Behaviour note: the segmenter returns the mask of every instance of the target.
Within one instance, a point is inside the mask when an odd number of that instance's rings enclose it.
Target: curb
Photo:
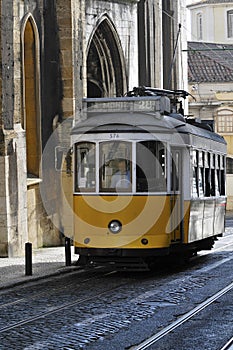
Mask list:
[[[63,271],[63,267],[62,269],[55,272],[52,272],[45,275],[35,276],[25,276],[21,277],[20,276],[21,280],[16,280],[15,282],[11,282],[0,285],[0,292],[3,290],[9,289],[32,282],[37,282],[51,277],[55,277],[70,273],[70,274],[73,273],[81,272],[85,269],[82,267],[73,265],[68,267],[65,266]]]

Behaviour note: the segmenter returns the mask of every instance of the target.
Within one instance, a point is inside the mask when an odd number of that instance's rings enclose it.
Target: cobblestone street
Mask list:
[[[153,272],[143,273],[129,273],[109,272],[103,268],[90,270],[73,270],[68,273],[50,277],[49,279],[31,282],[1,291],[0,341],[2,350],[13,349],[19,350],[24,349],[64,349],[115,349],[123,350],[138,343],[157,329],[165,326],[177,317],[226,285],[231,282],[233,261],[232,248],[233,244],[231,220],[229,217],[225,236],[216,243],[215,251],[203,252],[186,266],[174,265],[176,266],[157,267]],[[222,320],[220,329],[214,321],[219,322],[219,317],[211,315],[216,336],[209,336],[208,347],[203,347],[200,336],[198,341],[199,347],[188,342],[180,343],[179,348],[192,349],[200,348],[213,350],[217,350],[221,343],[230,338],[233,330],[230,323],[233,307],[229,296],[221,307],[230,316]],[[167,347],[162,341],[160,349],[171,349],[173,344],[179,340],[170,337],[171,347]]]

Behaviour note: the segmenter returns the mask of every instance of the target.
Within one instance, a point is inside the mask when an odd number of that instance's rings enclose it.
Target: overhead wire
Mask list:
[[[172,15],[162,8],[161,7],[157,2],[155,5],[155,6],[172,20],[175,25],[179,26],[179,21],[176,20],[173,15]],[[216,55],[216,51],[212,49],[210,45],[216,43],[211,43],[201,42],[204,47],[205,47],[210,51],[214,53],[215,57],[219,57],[219,58],[222,62],[222,56],[217,54]],[[182,28],[191,36],[198,41],[198,39],[187,27],[182,24]],[[233,59],[233,55],[232,52],[225,47],[221,50],[225,51],[229,51],[228,52]],[[225,44],[223,43],[219,43],[219,45],[223,45]],[[198,52],[201,51],[197,49],[196,51]],[[188,50],[182,50],[183,52]],[[230,44],[226,44],[224,45],[229,45]],[[196,50],[192,50],[190,51],[194,51]],[[187,8],[186,9],[187,11]]]

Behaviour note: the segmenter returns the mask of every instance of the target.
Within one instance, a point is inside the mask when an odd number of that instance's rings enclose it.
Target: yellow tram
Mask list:
[[[136,267],[150,265],[158,256],[172,254],[191,256],[201,249],[211,249],[214,242],[224,231],[226,200],[225,185],[226,143],[222,137],[211,130],[209,126],[198,121],[184,117],[180,99],[188,95],[184,90],[171,91],[148,88],[135,88],[127,97],[114,98],[85,99],[85,119],[75,125],[72,131],[72,142],[74,158],[74,192],[73,196],[74,216],[74,243],[75,251],[79,256],[80,264],[94,263]]]

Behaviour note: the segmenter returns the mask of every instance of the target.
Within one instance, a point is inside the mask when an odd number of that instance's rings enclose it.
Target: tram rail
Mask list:
[[[0,335],[4,338],[8,331],[10,335],[12,330],[13,331],[19,334],[26,324],[27,325],[33,328],[38,327],[37,321],[44,323],[50,322],[53,319],[49,316],[54,316],[53,318],[59,318],[60,315],[66,313],[65,310],[69,310],[74,309],[77,304],[78,310],[80,305],[87,305],[87,311],[88,309],[88,304],[94,303],[98,299],[106,299],[115,300],[111,294],[114,292],[116,297],[117,296],[121,288],[125,289],[129,282],[128,279],[126,281],[118,278],[117,285],[111,285],[111,287],[108,285],[103,286],[99,291],[94,289],[92,291],[89,295],[85,297],[85,294],[81,293],[78,297],[75,295],[72,301],[68,299],[60,300],[61,305],[51,304],[50,299],[47,307],[46,305],[44,310],[42,309],[34,309],[34,300],[39,297],[39,299],[43,299],[43,295],[48,295],[48,293],[53,297],[53,291],[56,294],[59,289],[60,293],[63,288],[65,294],[67,290],[72,296],[74,288],[79,290],[88,289],[88,286],[85,286],[85,282],[97,281],[102,278],[109,275],[116,273],[114,270],[110,271],[103,268],[96,268],[98,269],[88,270],[85,271],[87,275],[79,277],[79,283],[75,282],[73,277],[76,272],[71,272],[72,281],[57,287],[50,291],[43,291],[38,293],[35,291],[32,295],[28,295],[28,297],[22,298],[0,305],[0,309],[5,314],[4,306],[7,311],[7,308],[22,303],[22,307],[31,300],[33,301],[33,307],[28,315],[24,315],[21,320],[17,322],[12,318],[5,322],[5,326],[0,331]],[[163,330],[153,336],[159,337],[157,341],[161,339],[167,335],[173,330],[177,328],[183,324],[203,310],[210,305],[216,300],[225,294],[229,291],[233,289],[233,282],[227,281],[232,283],[221,290],[210,298],[200,304],[195,308],[184,315]],[[195,264],[190,266],[186,269],[191,272],[193,271],[197,273],[197,277],[200,273],[203,277],[205,273],[215,269],[221,265],[233,259],[232,253],[226,255],[222,254],[216,256],[217,259],[211,260],[211,263],[206,266],[202,265],[200,266]],[[82,328],[77,331],[77,340],[80,336],[80,340],[85,334],[91,337],[93,333],[97,340],[100,334],[95,331],[95,325],[90,322],[88,317],[87,320],[88,321],[80,321],[81,327]],[[183,284],[187,281],[187,285],[191,285],[188,281],[190,277],[190,274],[184,277],[183,275],[180,277],[175,276],[174,280],[177,285]],[[109,318],[107,312],[103,322],[97,327],[99,333],[100,326],[104,328],[104,323],[108,325]],[[115,326],[115,322],[112,327],[111,333],[116,333],[123,326],[119,325],[119,329]],[[111,321],[105,334],[104,329],[102,332],[104,338],[108,333],[109,334],[111,326]],[[139,349],[145,349],[153,344],[149,344],[147,347],[142,347],[142,348],[134,346],[134,347],[128,348],[132,350]],[[81,324],[86,322],[86,323],[91,325],[90,329],[85,328],[83,332],[82,327],[86,327]],[[232,350],[231,345],[227,343],[227,347],[220,350]],[[141,309],[136,312],[141,315],[145,310]],[[116,315],[117,322],[121,322],[120,318],[118,318],[118,309]],[[169,298],[169,300],[175,300],[174,292],[172,295],[172,299]],[[223,243],[222,249],[227,248],[226,244]],[[93,315],[89,314],[90,319],[91,321]],[[161,284],[163,284],[163,278],[168,276],[163,276],[162,279]],[[147,316],[140,316],[142,319]],[[185,310],[187,310],[188,305],[187,304]],[[167,328],[167,334],[164,333]],[[179,290],[177,290],[178,296],[179,294]],[[54,295],[55,299],[58,295]],[[131,303],[130,299],[127,303]],[[199,256],[200,260],[201,263],[201,256]],[[214,251],[210,252],[214,254]],[[22,286],[20,286],[19,289],[20,290]],[[84,315],[88,315],[88,312]],[[134,297],[137,298],[136,294]],[[197,259],[195,257],[194,261]],[[12,295],[15,297],[15,294]],[[37,301],[40,303],[40,300]],[[175,269],[173,272],[177,270]],[[164,273],[166,275],[165,270]],[[99,272],[99,274],[95,273]],[[22,288],[26,288],[25,286]],[[111,306],[112,309],[112,303]],[[103,311],[103,305],[102,308]]]
[[[123,286],[127,284],[128,283],[123,283],[121,284],[103,291],[90,297],[78,299],[72,302],[68,303],[66,303],[58,307],[55,307],[50,310],[49,311],[40,313],[34,316],[32,316],[20,321],[8,326],[1,328],[0,329],[0,334],[2,334],[5,332],[15,329],[24,325],[41,319],[56,313],[72,307],[82,303],[91,301],[92,300],[102,296]],[[110,273],[106,273],[105,275],[109,274]]]
[[[221,350],[233,350],[233,337],[220,349]]]
[[[188,321],[203,310],[214,303],[217,300],[230,291],[233,290],[233,282],[227,286],[219,291],[209,298],[185,314],[157,333],[147,339],[140,344],[132,347],[131,346],[130,350],[143,350],[148,348],[170,333],[174,330],[182,325]],[[233,343],[233,337],[230,341],[228,347],[226,343],[226,347],[220,350],[222,350],[231,349],[229,348]]]
[[[47,291],[43,291],[41,292],[36,292],[35,294],[25,298],[25,297],[9,302],[5,303],[0,303],[0,310],[4,308],[12,306],[22,302],[36,299],[41,296],[45,295],[49,295]],[[101,276],[97,276],[96,274],[96,270],[90,272],[92,276],[88,277],[87,276],[87,271],[85,270],[79,271],[81,270],[76,270],[78,271],[74,271],[69,274],[70,277],[76,275],[76,274],[85,273],[84,278],[84,279],[80,281],[81,284],[85,283],[90,280],[92,280],[96,278],[102,277],[102,274]],[[77,285],[75,281],[73,279],[70,283],[66,284],[65,288],[71,287],[74,286],[77,290]],[[56,287],[56,292],[62,290],[64,290],[64,286],[60,286],[62,287]],[[38,281],[34,282],[31,282],[30,285],[37,285]],[[28,288],[24,285],[19,285],[19,288]],[[0,295],[6,293],[6,292],[5,288],[3,291],[1,291]],[[99,267],[95,269],[101,270],[99,269],[103,270],[104,269]],[[39,284],[43,283],[40,279]],[[51,295],[52,293],[53,292],[49,293]],[[60,278],[60,277],[61,276],[57,277]],[[107,274],[110,272],[106,273]]]
[[[210,298],[200,304],[192,310],[188,312],[180,318],[162,330],[151,337],[146,341],[135,347],[130,348],[133,350],[145,349],[168,334],[172,331],[186,322],[191,318],[204,309],[210,305],[226,293],[233,289],[233,281],[232,283],[215,294]],[[129,282],[125,282],[117,285],[117,286],[104,290],[97,294],[90,296],[86,298],[80,298],[69,303],[65,303],[58,307],[54,307],[47,311],[41,312],[36,315],[28,317],[13,324],[4,327],[0,329],[0,334],[13,330],[25,325],[47,317],[54,314],[73,307],[79,304],[92,301],[93,300],[107,294],[108,293],[118,289],[127,284]],[[1,309],[15,305],[21,302],[27,302],[31,300],[35,299],[44,295],[44,294],[48,295],[47,291],[35,295],[24,298],[0,305]],[[92,276],[80,282],[83,284],[88,281],[96,279],[101,278],[110,274],[116,273],[116,271],[109,271],[100,276]],[[66,287],[69,287],[75,284],[74,283],[66,284]],[[65,287],[58,287],[59,290]],[[215,268],[216,264],[212,267]],[[228,347],[223,349],[229,349]],[[52,291],[50,294],[52,295]]]

